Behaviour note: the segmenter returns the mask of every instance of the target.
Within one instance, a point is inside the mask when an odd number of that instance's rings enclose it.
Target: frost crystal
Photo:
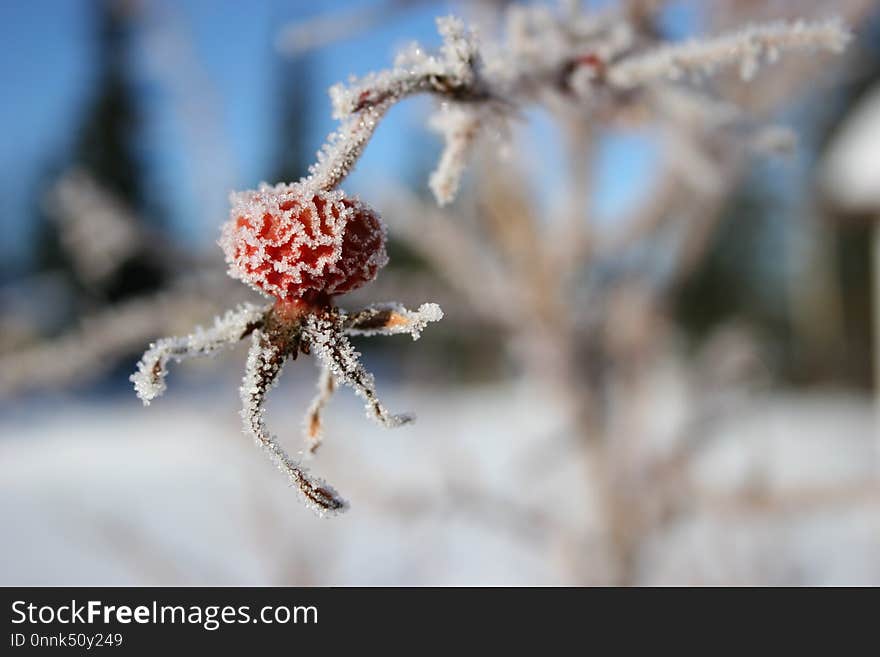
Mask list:
[[[414,93],[433,92],[446,96],[476,99],[475,88],[478,84],[477,69],[479,63],[476,36],[466,30],[462,21],[454,16],[437,19],[438,30],[443,38],[440,54],[429,54],[417,44],[413,44],[399,55],[393,69],[370,74],[348,85],[336,84],[330,91],[334,118],[343,119],[366,108],[381,106],[389,101],[396,102]]]

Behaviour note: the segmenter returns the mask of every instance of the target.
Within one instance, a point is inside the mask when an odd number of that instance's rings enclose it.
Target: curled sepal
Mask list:
[[[369,306],[359,311],[351,313],[342,313],[343,328],[346,334],[360,336],[389,335],[409,333],[416,341],[429,323],[438,321],[443,318],[443,313],[439,305],[432,303],[424,303],[415,311],[409,310],[399,303],[389,302]]]
[[[334,515],[347,509],[348,503],[326,482],[309,474],[307,469],[288,455],[266,428],[264,420],[264,402],[268,390],[276,384],[278,376],[290,351],[290,345],[256,329],[253,334],[244,377],[240,391],[242,403],[241,414],[245,431],[266,451],[272,461],[288,478],[291,484],[300,491],[305,503],[320,516]]]
[[[343,317],[336,309],[329,309],[307,316],[303,326],[303,340],[307,340],[324,366],[328,368],[338,383],[347,385],[364,399],[368,415],[387,428],[395,427],[414,421],[414,416],[407,414],[392,414],[380,401],[375,390],[374,378],[363,366],[359,360],[360,353],[356,351],[344,334]]]
[[[309,454],[314,454],[320,446],[323,440],[323,411],[336,389],[336,382],[328,367],[323,367],[317,386],[318,390],[307,411],[304,422],[304,432]]]
[[[167,365],[170,360],[178,362],[195,356],[211,354],[221,349],[233,346],[257,328],[262,326],[267,308],[250,304],[243,304],[237,308],[226,312],[223,316],[216,318],[213,326],[206,329],[199,327],[192,333],[186,336],[164,338],[151,344],[137,365],[137,371],[129,377],[139,398],[147,405],[154,399],[164,393],[166,387]]]

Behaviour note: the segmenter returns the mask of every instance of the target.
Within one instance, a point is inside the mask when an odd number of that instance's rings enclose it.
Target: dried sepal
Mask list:
[[[318,313],[311,314],[304,319],[302,339],[309,343],[324,366],[328,368],[338,383],[351,387],[365,402],[368,415],[387,428],[399,426],[414,421],[414,416],[407,414],[393,414],[382,404],[377,395],[373,375],[364,368],[359,359],[360,353],[356,351],[344,334],[343,315],[334,309],[329,309]]]
[[[336,389],[336,383],[333,375],[327,367],[322,367],[317,386],[318,390],[307,411],[304,421],[304,432],[309,454],[314,454],[320,446],[323,440],[323,411]]]
[[[137,365],[137,371],[129,377],[138,396],[146,406],[166,390],[167,365],[170,360],[177,362],[196,356],[211,354],[221,349],[233,346],[261,325],[268,308],[251,304],[243,304],[233,310],[227,311],[224,315],[216,319],[212,327],[205,329],[197,327],[195,331],[187,336],[164,338],[151,344]]]
[[[303,465],[292,459],[267,430],[264,419],[266,393],[275,385],[292,346],[285,341],[276,339],[258,329],[253,332],[244,378],[240,390],[242,405],[241,415],[245,432],[250,435],[267,453],[272,461],[288,478],[291,484],[299,490],[306,504],[320,516],[331,515],[342,512],[348,507],[347,502],[341,498],[334,488],[321,479],[311,475]]]
[[[357,336],[394,335],[408,332],[414,340],[418,339],[428,323],[439,321],[444,316],[441,308],[436,303],[424,303],[415,311],[409,310],[399,303],[390,302],[388,303],[374,304],[354,313],[342,312],[342,323],[345,334]]]

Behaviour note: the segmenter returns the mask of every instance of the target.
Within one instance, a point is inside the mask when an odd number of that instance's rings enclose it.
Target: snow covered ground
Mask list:
[[[387,432],[367,421],[357,400],[343,392],[329,406],[327,442],[311,465],[353,503],[343,517],[321,520],[305,508],[259,450],[239,433],[237,391],[224,374],[207,395],[179,390],[146,409],[132,396],[92,402],[79,399],[23,406],[0,414],[0,584],[120,585],[131,584],[225,585],[566,584],[585,581],[571,569],[572,550],[590,550],[589,543],[571,538],[589,534],[592,503],[580,464],[567,457],[551,401],[522,384],[456,390],[383,388],[390,407],[418,413],[417,424]],[[842,495],[840,499],[777,513],[717,511],[696,499],[693,511],[644,545],[640,560],[640,582],[662,584],[717,583],[880,584],[880,497]],[[735,419],[711,429],[723,433],[697,465],[699,479],[720,495],[760,471],[763,485],[775,493],[805,490],[815,484],[850,487],[877,474],[877,455],[868,400],[844,396],[765,397]],[[295,453],[302,414],[312,389],[299,381],[276,388],[269,401],[269,425]]]

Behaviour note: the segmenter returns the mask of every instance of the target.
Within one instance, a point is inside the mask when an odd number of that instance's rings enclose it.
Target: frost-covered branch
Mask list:
[[[130,378],[134,385],[138,397],[147,405],[166,390],[167,363],[171,360],[178,362],[197,356],[211,354],[221,349],[232,347],[262,324],[267,308],[250,304],[243,304],[236,309],[228,311],[222,317],[218,317],[212,327],[207,329],[197,327],[195,331],[187,336],[164,338],[151,345],[137,365],[137,370]]]
[[[450,100],[467,101],[488,100],[486,90],[482,88],[478,72],[480,62],[475,35],[467,30],[461,19],[450,17],[437,19],[438,30],[444,41],[439,53],[433,54],[427,52],[417,44],[413,44],[398,55],[392,69],[370,74],[348,85],[337,84],[330,89],[334,118],[343,118],[366,108],[381,105],[387,101],[396,102],[416,93],[430,92]]]
[[[322,480],[311,476],[303,466],[292,459],[267,430],[264,419],[265,410],[264,406],[266,394],[276,383],[286,358],[290,355],[288,345],[278,343],[257,328],[253,333],[244,377],[240,390],[242,402],[241,414],[245,430],[267,453],[272,461],[301,493],[306,504],[320,515],[329,515],[344,511],[348,505],[331,486]]]
[[[445,148],[429,184],[440,206],[453,201],[472,145],[489,123],[501,125],[529,104],[543,104],[555,112],[581,113],[580,120],[606,120],[634,102],[634,90],[657,90],[690,74],[712,75],[725,66],[737,64],[743,77],[750,80],[762,61],[775,61],[783,51],[843,50],[851,35],[840,20],[774,22],[707,39],[658,45],[644,35],[644,25],[629,23],[630,14],[572,15],[559,16],[542,7],[509,9],[507,41],[478,44],[476,37],[459,19],[449,17],[437,21],[444,42],[439,53],[431,54],[415,44],[398,55],[394,67],[330,89],[334,117],[343,121],[321,150],[305,184],[317,190],[330,190],[339,184],[352,169],[390,106],[415,93],[429,93],[443,102],[432,123],[444,136]],[[664,112],[662,104],[651,107],[656,112]]]
[[[378,335],[392,335],[404,333],[409,333],[415,341],[420,337],[421,331],[431,322],[436,322],[443,318],[443,312],[437,304],[431,303],[424,303],[415,311],[408,310],[403,305],[396,303],[384,303],[372,305],[354,313],[342,313],[342,326],[347,335],[373,336]]]
[[[811,51],[825,50],[835,53],[841,52],[852,37],[850,32],[837,18],[823,21],[809,22],[800,20],[792,22],[782,21],[748,27],[738,31],[712,38],[690,40],[683,43],[667,44],[640,54],[624,58],[609,67],[607,74],[609,81],[616,86],[630,88],[652,83],[663,79],[678,80],[689,74],[713,75],[722,67],[737,65],[742,79],[752,80],[762,61],[774,62],[783,51]]]
[[[478,60],[475,40],[460,20],[452,17],[438,20],[438,28],[444,40],[439,55],[429,54],[416,45],[398,56],[394,69],[372,74],[347,86],[335,85],[330,91],[334,118],[342,119],[342,125],[330,135],[318,155],[318,162],[311,167],[307,183],[317,190],[330,190],[337,186],[352,170],[382,118],[393,104],[415,93],[428,92],[441,95],[451,100],[468,101],[486,100],[487,96],[479,83],[477,74]]]
[[[303,340],[308,343],[322,363],[331,373],[338,383],[348,385],[365,401],[368,415],[387,428],[396,427],[413,421],[414,417],[408,414],[393,415],[380,401],[375,390],[375,383],[372,375],[364,368],[359,359],[360,354],[354,348],[343,333],[343,319],[339,313],[329,311],[319,314],[313,314],[307,317],[303,327]]]
[[[309,168],[309,176],[306,181],[309,186],[317,190],[332,190],[351,172],[376,129],[381,119],[392,104],[391,100],[386,100],[379,104],[367,107],[346,119],[337,131],[331,134],[317,156],[317,162]]]

